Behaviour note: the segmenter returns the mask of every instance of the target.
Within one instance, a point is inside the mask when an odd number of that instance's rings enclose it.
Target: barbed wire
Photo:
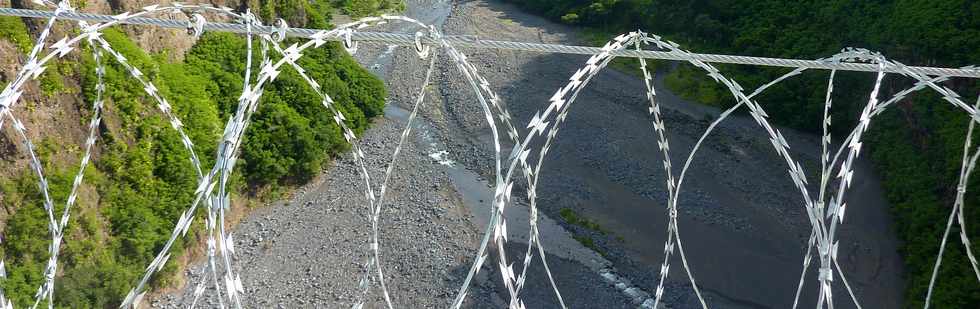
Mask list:
[[[377,279],[387,309],[394,308],[383,274],[380,255],[380,217],[388,183],[423,101],[439,52],[445,52],[471,85],[493,137],[495,167],[493,210],[472,265],[450,307],[461,307],[474,276],[483,268],[492,241],[502,282],[510,297],[508,308],[525,308],[520,296],[536,248],[560,306],[566,307],[547,262],[537,226],[537,188],[543,162],[580,91],[616,57],[639,57],[652,121],[666,174],[668,225],[663,259],[653,305],[660,304],[673,253],[677,249],[687,277],[702,307],[708,308],[684,252],[679,230],[677,205],[686,172],[707,136],[742,105],[767,134],[776,153],[787,162],[789,176],[801,194],[811,229],[794,303],[796,308],[814,249],[819,259],[817,308],[833,307],[832,282],[836,270],[855,306],[861,307],[837,260],[836,230],[843,221],[846,208],[845,194],[852,182],[854,164],[862,147],[861,140],[875,116],[908,95],[930,87],[946,101],[970,115],[956,197],[940,245],[924,304],[928,308],[945,247],[953,224],[960,224],[960,238],[979,282],[980,270],[965,229],[964,200],[966,185],[980,155],[980,147],[971,154],[971,140],[980,107],[980,97],[973,106],[965,104],[954,91],[938,84],[952,77],[980,77],[980,71],[971,66],[958,69],[907,66],[865,49],[847,49],[826,59],[805,60],[702,54],[687,52],[676,43],[639,31],[621,35],[599,48],[591,47],[481,40],[463,36],[444,36],[433,26],[402,16],[369,17],[328,30],[292,28],[281,19],[273,26],[264,26],[251,12],[237,13],[227,7],[177,4],[145,6],[142,11],[111,16],[76,12],[67,2],[42,1],[54,11],[0,8],[0,14],[49,19],[13,82],[0,92],[0,127],[7,118],[25,146],[42,195],[52,241],[43,283],[38,289],[32,309],[45,300],[52,309],[61,239],[97,137],[105,90],[103,52],[110,54],[156,103],[180,137],[198,177],[195,198],[176,223],[170,237],[122,302],[122,307],[137,307],[142,302],[147,281],[166,264],[176,238],[186,235],[200,202],[207,206],[208,268],[193,291],[192,308],[203,294],[210,274],[220,308],[225,308],[223,289],[230,306],[241,309],[245,290],[234,266],[234,241],[224,216],[231,206],[226,188],[252,114],[256,111],[265,85],[273,82],[284,64],[295,71],[319,96],[353,150],[353,157],[364,183],[363,190],[370,213],[371,234],[357,295],[351,308],[363,308],[373,279]],[[122,24],[145,25],[187,29],[196,36],[205,31],[229,31],[245,34],[247,43],[243,88],[236,111],[229,119],[217,147],[214,164],[206,175],[182,124],[156,86],[100,36],[103,29]],[[346,124],[346,118],[317,82],[297,63],[307,48],[318,48],[328,41],[340,41],[347,52],[356,53],[360,41],[386,42],[414,47],[419,57],[430,61],[407,122],[377,191],[372,185],[364,154],[353,131]],[[83,156],[61,216],[57,219],[40,160],[22,122],[11,112],[26,82],[38,78],[48,62],[69,54],[82,39],[88,43],[96,63],[96,92]],[[547,107],[534,114],[523,137],[513,124],[507,108],[458,47],[470,47],[589,54],[591,58],[551,98]],[[729,90],[738,103],[720,114],[698,139],[675,180],[669,152],[669,142],[646,58],[682,60],[699,68]],[[790,146],[779,130],[770,124],[764,108],[752,99],[774,85],[810,69],[830,69],[822,122],[820,192],[811,198],[804,168],[788,151]],[[838,70],[871,71],[878,75],[856,125],[831,158],[830,116],[834,77]],[[504,210],[512,202],[511,193],[518,168],[527,182],[530,234],[520,273],[507,260],[505,247],[508,233]],[[792,71],[766,83],[747,95],[741,85],[722,74],[711,62],[794,67]],[[882,102],[878,98],[883,78],[889,73],[914,79],[915,85]],[[64,38],[48,46],[53,51],[41,56],[56,19],[77,20],[82,33]],[[402,22],[423,29],[412,34],[361,31],[390,22]],[[498,119],[515,145],[507,157],[501,155],[501,141],[494,118]],[[260,37],[262,62],[252,83],[253,37]],[[234,19],[238,24],[209,22],[200,12],[209,12]],[[183,21],[147,17],[159,13],[184,14],[189,20]],[[284,48],[279,44],[289,35],[310,39]],[[0,307],[14,307],[0,289]],[[5,265],[0,259],[0,278],[6,278]],[[839,180],[835,191],[829,184],[832,175]],[[273,63],[270,51],[282,56]],[[527,158],[536,149],[534,160],[530,165]],[[643,50],[644,45],[656,46],[657,50]]]

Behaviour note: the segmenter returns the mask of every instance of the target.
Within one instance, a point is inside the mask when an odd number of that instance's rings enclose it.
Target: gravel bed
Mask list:
[[[666,237],[665,178],[642,82],[633,76],[607,69],[580,95],[544,165],[538,193],[540,210],[574,236],[592,239],[596,250],[629,284],[631,293],[656,290]],[[752,120],[740,117],[725,123],[706,141],[686,177],[679,204],[681,234],[692,270],[711,308],[783,308],[791,305],[810,228],[802,210],[800,195],[789,180],[783,160],[772,151],[764,133]],[[472,90],[451,61],[441,54],[419,121],[426,129],[403,149],[382,215],[382,259],[387,284],[397,308],[442,308],[451,302],[467,270],[484,229],[465,205],[446,168],[430,155],[443,150],[453,162],[487,179],[493,179],[490,130]],[[255,210],[235,228],[238,262],[249,302],[257,307],[349,307],[361,272],[369,228],[357,170],[346,154],[313,183],[303,187],[288,201]],[[899,307],[901,288],[901,270],[885,202],[870,167],[860,162],[850,195],[857,199],[841,232],[842,263],[865,307]],[[588,58],[583,56],[463,49],[469,59],[506,104],[520,132],[525,133],[524,125]],[[449,7],[440,1],[409,1],[409,15],[442,24],[444,33],[475,35],[481,38],[535,42],[576,44],[575,30],[523,12],[510,5],[481,0],[453,2]],[[582,262],[549,255],[549,262],[567,304],[575,308],[630,308],[638,305]],[[389,104],[410,110],[428,61],[418,59],[412,50],[363,44],[357,56],[364,65],[384,78],[390,91]],[[687,102],[666,91],[660,76],[656,81],[669,135],[674,173],[678,173],[692,147],[718,110]],[[405,124],[386,117],[365,132],[362,144],[376,186]],[[474,308],[505,308],[505,294],[492,256],[472,287],[466,306]],[[701,308],[675,253],[663,300],[670,308]],[[529,309],[559,307],[536,257],[522,299]],[[818,138],[781,128],[797,157],[811,174],[817,170]],[[603,227],[601,232],[561,221],[560,212],[567,207]],[[172,309],[186,299],[189,288],[158,297],[153,306]],[[523,258],[525,243],[508,243],[510,260]],[[368,308],[384,307],[378,293],[372,293]],[[837,289],[838,307],[847,308],[845,290]],[[513,193],[522,204],[525,188],[520,180]],[[187,272],[195,283],[203,268],[197,264]],[[809,288],[800,300],[805,304],[816,297]],[[505,141],[505,154],[512,143]]]

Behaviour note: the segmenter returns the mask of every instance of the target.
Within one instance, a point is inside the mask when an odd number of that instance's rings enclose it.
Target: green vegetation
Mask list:
[[[562,208],[559,212],[560,217],[564,219],[569,224],[579,226],[603,235],[609,234],[608,232],[602,228],[599,224],[595,222],[583,217],[570,208]],[[585,247],[590,249],[603,256],[607,254],[603,249],[596,244],[592,236],[588,235],[582,235],[574,232],[573,238]],[[622,240],[618,236],[617,239]]]
[[[266,86],[258,112],[254,115],[243,147],[241,167],[249,185],[254,188],[267,185],[300,184],[315,176],[330,154],[338,153],[347,147],[340,130],[332,121],[332,115],[323,107],[320,99],[301,77],[285,67],[274,83]],[[335,101],[348,120],[348,125],[359,134],[367,127],[369,119],[382,113],[386,93],[381,82],[364,70],[335,43],[318,49],[308,50],[299,62],[309,76],[317,81]],[[209,87],[224,119],[234,110],[241,87],[245,42],[235,35],[216,33],[205,36],[189,53],[185,62],[192,65],[194,71],[215,83]]]
[[[78,93],[75,90],[67,88],[64,80],[65,76],[70,76],[78,65],[76,61],[66,59],[50,66],[43,72],[39,78],[39,85],[42,91],[48,98],[58,94]]]
[[[679,66],[664,78],[665,85],[675,92],[681,94],[686,99],[698,102],[711,102],[707,104],[718,105],[714,102],[721,102],[727,100],[731,97],[731,93],[725,88],[712,83],[704,82],[700,77],[698,70],[701,70],[692,66]],[[695,75],[697,78],[690,78]]]
[[[607,257],[607,252],[594,243],[594,239],[590,236],[577,235],[573,235],[573,238],[585,247],[591,250],[604,257]]]
[[[661,35],[681,43],[684,48],[701,52],[812,59],[829,56],[848,46],[869,48],[907,64],[954,67],[978,63],[980,54],[980,2],[964,0],[806,1],[750,0],[686,1],[644,0],[508,0],[557,21],[583,26],[593,33],[615,34],[641,29]],[[954,200],[968,117],[926,89],[877,118],[867,136],[869,154],[882,178],[887,197],[891,204],[906,266],[906,308],[921,308],[946,220]],[[769,90],[757,99],[777,123],[813,133],[820,130],[827,71],[804,73]],[[938,308],[980,308],[980,290],[958,238],[959,227],[953,227],[951,244],[947,246],[932,305]],[[866,102],[874,76],[866,73],[837,73],[833,116],[837,139],[852,128],[859,112]],[[735,103],[727,91],[697,69],[685,64],[672,71],[665,83],[678,94],[705,104],[728,107]],[[780,69],[727,65],[718,65],[720,70],[750,90],[788,71]],[[971,180],[965,204],[968,235],[980,238],[980,184]],[[969,105],[980,88],[975,80],[958,79],[945,84],[963,95]],[[881,98],[911,86],[910,81],[903,78],[886,78]],[[974,240],[973,251],[980,252],[980,246]]]
[[[27,34],[27,29],[21,18],[12,16],[0,16],[0,38],[8,41],[14,45],[20,52],[25,53],[29,52],[33,43],[31,37]]]
[[[404,0],[333,0],[335,7],[341,8],[344,13],[353,17],[357,18],[375,14],[378,12],[393,12],[405,10],[405,5]]]
[[[178,134],[137,82],[111,57],[105,57],[106,107],[94,162],[86,169],[85,183],[71,217],[59,259],[59,275],[55,289],[56,308],[116,308],[169,236],[179,216],[192,202],[197,178]],[[316,175],[329,159],[349,147],[318,96],[294,70],[284,66],[281,74],[266,89],[246,135],[236,174],[230,185],[235,199],[299,185]],[[119,31],[109,29],[102,35],[156,86],[181,120],[206,171],[214,163],[213,155],[226,119],[234,112],[242,86],[246,42],[242,36],[225,33],[206,33],[186,54],[183,63],[170,63],[166,54],[148,54]],[[26,170],[21,176],[0,181],[3,207],[12,214],[7,220],[0,249],[6,261],[9,278],[0,284],[16,306],[28,306],[41,282],[49,244],[47,219],[34,175]],[[300,63],[331,97],[348,119],[347,123],[358,135],[366,129],[371,118],[381,114],[386,94],[383,83],[361,68],[337,43],[306,51]],[[62,210],[78,165],[76,158],[63,163],[53,158],[68,147],[76,155],[80,149],[50,139],[37,143],[57,212]],[[260,3],[271,16],[297,11],[306,17],[294,26],[330,27],[323,1],[280,0]],[[58,82],[70,78],[80,80],[84,109],[95,99],[95,61],[86,49],[76,64],[80,70],[62,70],[60,66],[49,68]],[[151,281],[151,287],[169,286],[175,282],[179,259],[174,258]],[[185,254],[185,242],[200,242],[203,220],[196,220],[187,238],[182,238],[170,253],[175,257]]]
[[[330,12],[331,8],[331,3],[327,0],[260,0],[251,4],[259,6],[257,11],[253,6],[253,12],[258,11],[261,18],[267,21],[273,21],[277,18],[282,18],[291,26],[296,27],[298,26],[323,29],[327,27],[331,18]]]
[[[110,101],[107,113],[119,117],[121,130],[100,136],[103,149],[102,155],[88,170],[86,180],[94,195],[80,199],[73,215],[60,258],[63,273],[56,287],[56,301],[63,307],[89,306],[98,308],[116,306],[166,239],[177,217],[191,200],[196,176],[190,169],[188,155],[177,134],[162,115],[154,110],[155,104],[146,100],[140,84],[130,78],[120,65],[110,65],[106,71],[107,97]],[[50,239],[38,235],[47,235],[47,220],[33,174],[25,172],[23,176],[4,186],[4,192],[20,196],[4,206],[16,210],[7,222],[3,252],[9,266],[10,278],[2,283],[5,291],[19,305],[29,304],[41,277]],[[201,154],[212,153],[220,130],[216,110],[203,87],[209,80],[188,74],[182,64],[162,63],[148,55],[120,32],[111,30],[103,35],[114,47],[155,81],[165,97],[170,98],[175,112],[184,122],[188,134]],[[77,165],[54,162],[49,158],[59,147],[52,143],[44,143],[41,152],[54,201],[59,208],[63,207]],[[82,95],[90,102],[94,97],[94,60],[88,55],[81,60]],[[176,264],[170,263],[164,273],[153,281],[154,286],[170,283]],[[179,256],[184,250],[179,244],[172,253]]]
[[[568,223],[573,225],[577,225],[604,235],[608,233],[597,223],[581,216],[573,210],[569,208],[562,208],[558,214]]]

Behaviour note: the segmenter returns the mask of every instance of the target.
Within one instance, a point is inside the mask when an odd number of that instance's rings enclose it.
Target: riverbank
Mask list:
[[[785,163],[773,152],[764,132],[750,118],[736,117],[722,124],[695,159],[679,199],[680,230],[692,271],[700,286],[708,292],[711,307],[780,308],[791,307],[810,229],[799,196],[785,170]],[[653,289],[662,259],[666,228],[664,175],[642,83],[638,78],[608,69],[596,77],[577,100],[542,170],[538,195],[543,213],[557,218],[561,209],[571,209],[595,221],[611,234],[601,235],[569,226],[565,227],[588,236],[634,283]],[[879,185],[867,162],[859,162],[853,187],[848,193],[857,209],[849,208],[847,223],[841,227],[841,264],[862,305],[881,308],[901,307],[902,269],[890,216]],[[585,56],[541,54],[492,50],[470,51],[470,59],[491,83],[508,106],[516,124],[525,124],[586,60]],[[446,26],[454,34],[468,34],[487,39],[572,44],[581,43],[575,29],[525,13],[513,6],[492,1],[463,1]],[[672,94],[657,77],[658,100],[664,107],[674,166],[679,167],[717,109],[684,100]],[[487,132],[472,105],[447,105],[448,131],[460,132],[450,143],[459,160],[476,170],[489,171],[489,155],[486,146]],[[791,151],[813,175],[818,169],[819,137],[780,127],[792,147]],[[672,263],[670,282],[686,293],[664,293],[679,307],[699,306],[691,296],[684,270],[676,258]],[[472,100],[464,85],[447,85],[442,92],[454,101]],[[815,302],[815,273],[810,271],[801,303]],[[850,307],[847,296],[838,297],[840,307]],[[847,295],[838,280],[836,295]],[[764,107],[778,102],[761,102]]]

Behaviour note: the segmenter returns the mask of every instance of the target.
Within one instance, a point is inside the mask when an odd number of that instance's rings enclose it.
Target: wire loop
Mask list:
[[[192,35],[195,38],[199,38],[203,32],[203,28],[207,21],[202,15],[198,13],[194,13],[188,21],[187,30],[188,34]]]
[[[281,18],[277,20],[276,25],[276,33],[273,34],[273,39],[278,42],[282,42],[286,37],[286,33],[289,28],[288,24],[287,23],[284,19]]]
[[[352,40],[353,29],[347,28],[342,31],[344,37],[343,44],[344,49],[350,54],[353,55],[356,53],[358,47],[358,43]]]
[[[430,53],[431,47],[426,45],[421,42],[421,38],[425,35],[421,31],[415,32],[414,40],[414,44],[415,50],[418,55],[421,59],[426,59]]]

